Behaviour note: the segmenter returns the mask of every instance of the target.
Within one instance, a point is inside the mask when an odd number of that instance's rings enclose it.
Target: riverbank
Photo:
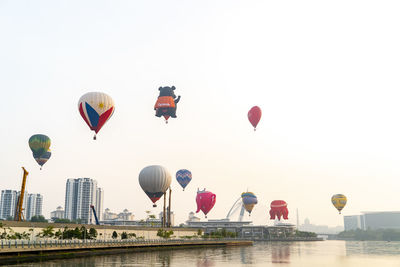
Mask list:
[[[0,251],[0,265],[9,264],[17,264],[27,262],[35,262],[56,259],[62,259],[111,254],[158,250],[207,247],[230,246],[246,246],[253,245],[253,241],[236,239],[202,240],[182,240],[176,239],[174,240],[145,240],[140,241],[134,240],[51,240],[47,242],[41,242],[19,241],[2,243]]]

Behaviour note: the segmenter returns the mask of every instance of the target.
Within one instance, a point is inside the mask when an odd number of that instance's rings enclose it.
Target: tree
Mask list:
[[[89,231],[88,235],[89,239],[96,239],[97,235],[97,230],[94,228],[90,228]]]
[[[112,236],[113,239],[116,239],[118,236],[117,232],[115,231],[113,231]]]
[[[47,227],[41,230],[43,231],[36,236],[43,237],[53,237],[54,235],[54,228],[53,226],[49,226]]]
[[[48,222],[48,220],[46,220],[44,216],[40,215],[37,215],[30,218],[32,219],[29,221],[34,222]]]
[[[157,233],[157,236],[167,239],[171,237],[170,236],[174,233],[172,230],[168,231],[161,229],[159,229]]]
[[[128,238],[128,234],[126,232],[122,232],[121,235],[121,239],[127,239]]]
[[[130,238],[136,237],[136,234],[134,233],[129,233],[128,236]]]

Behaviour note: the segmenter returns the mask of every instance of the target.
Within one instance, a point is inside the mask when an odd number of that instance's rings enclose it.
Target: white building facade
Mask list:
[[[66,185],[65,206],[65,213],[64,218],[71,220],[81,220],[82,223],[95,223],[94,217],[90,207],[92,204],[95,208],[97,214],[102,214],[103,202],[104,197],[104,193],[102,189],[97,187],[97,181],[93,179],[87,178],[79,178],[75,179],[67,179]]]
[[[20,197],[20,192],[15,190],[2,190],[0,200],[0,219],[14,219],[18,203],[19,195]],[[42,215],[42,209],[43,197],[39,194],[29,194],[25,191],[24,198],[22,207],[23,219],[30,220],[32,216],[37,215]],[[34,196],[35,202],[34,206],[29,204],[32,202],[29,202],[30,196]],[[38,201],[35,200],[38,199]]]
[[[27,194],[26,206],[25,215],[26,220],[32,220],[30,219],[34,216],[38,216],[42,215],[43,196],[40,194]]]

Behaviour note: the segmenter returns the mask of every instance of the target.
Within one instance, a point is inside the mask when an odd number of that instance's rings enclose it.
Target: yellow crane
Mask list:
[[[18,201],[18,202],[14,219],[16,221],[21,221],[21,217],[23,216],[22,211],[24,195],[25,191],[26,179],[29,173],[24,167],[22,167],[24,174],[23,172],[23,177],[20,194]]]

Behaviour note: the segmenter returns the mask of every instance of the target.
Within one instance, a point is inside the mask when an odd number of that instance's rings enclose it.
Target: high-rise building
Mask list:
[[[14,218],[16,210],[18,204],[18,200],[20,195],[20,191],[10,190],[2,190],[1,192],[0,205],[0,219],[3,219]],[[28,193],[26,192],[25,191],[23,204],[22,208],[24,216],[26,216],[27,208],[27,197]]]
[[[360,229],[365,229],[364,216],[362,215],[353,215],[349,216],[344,216],[344,230],[346,231]]]
[[[0,208],[0,219],[6,219],[10,217],[14,218],[15,214],[16,205],[17,199],[17,191],[13,190],[3,190],[1,191]]]
[[[95,207],[97,215],[99,221],[103,220],[103,208],[104,196],[104,192],[102,188],[97,188],[96,193],[96,203]]]
[[[90,206],[94,205],[97,214],[102,214],[103,203],[104,193],[102,189],[97,187],[97,181],[93,179],[87,178],[78,178],[76,179],[67,179],[66,185],[65,208],[65,215],[64,217],[70,220],[76,220],[80,219],[82,223],[91,223],[95,221]]]
[[[37,216],[42,215],[43,196],[40,194],[26,194],[27,196],[26,206],[25,215],[26,220],[30,220],[33,216]]]

